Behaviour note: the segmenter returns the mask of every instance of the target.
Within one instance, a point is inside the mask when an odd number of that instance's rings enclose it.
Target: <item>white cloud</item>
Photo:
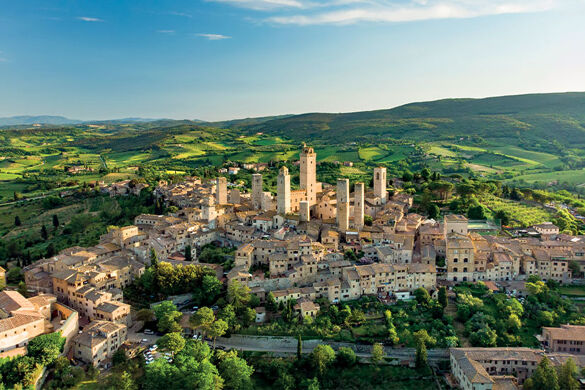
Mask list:
[[[232,37],[228,36],[219,34],[199,33],[197,34],[195,34],[199,37],[205,38],[205,39],[214,41],[216,40],[220,40],[229,39]]]
[[[226,3],[234,6],[272,13],[263,20],[276,24],[317,25],[343,25],[364,22],[406,22],[439,19],[462,18],[470,18],[482,16],[521,13],[540,12],[552,9],[569,0],[207,0],[217,2]]]
[[[77,17],[77,19],[86,22],[104,22],[104,20],[98,18],[92,17],[80,16],[82,17]]]
[[[244,8],[255,10],[272,10],[282,8],[304,8],[307,6],[304,0],[208,0],[213,2],[224,3],[239,7]]]

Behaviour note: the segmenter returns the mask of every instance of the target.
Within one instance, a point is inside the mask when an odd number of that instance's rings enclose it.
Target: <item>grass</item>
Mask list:
[[[563,295],[574,297],[585,297],[585,286],[579,285],[569,285],[567,286],[560,286],[559,288],[559,292],[562,296]]]
[[[555,181],[562,182],[566,182],[570,184],[576,185],[580,185],[585,183],[585,169],[578,169],[576,170],[570,170],[546,172],[540,173],[528,174],[516,176],[512,179],[508,180],[508,182],[518,182],[522,181],[528,183],[534,183],[538,182],[547,183]]]

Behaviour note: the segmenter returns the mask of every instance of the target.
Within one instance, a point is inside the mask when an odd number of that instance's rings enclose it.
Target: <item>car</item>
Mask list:
[[[218,305],[214,305],[210,308],[214,311],[215,311],[219,310],[219,306]]]
[[[225,350],[226,348],[224,346],[218,345],[214,348],[220,350]]]
[[[149,329],[145,329],[144,332],[144,334],[149,335],[154,335],[154,332],[153,331]]]
[[[141,343],[148,343],[148,339],[143,339],[142,338]]]
[[[199,306],[193,306],[193,310],[196,311],[199,309]]]
[[[195,340],[200,340],[201,338],[201,336],[197,334],[195,334],[191,337]]]
[[[148,348],[150,351],[153,351],[157,349],[159,347],[155,344],[151,346]]]

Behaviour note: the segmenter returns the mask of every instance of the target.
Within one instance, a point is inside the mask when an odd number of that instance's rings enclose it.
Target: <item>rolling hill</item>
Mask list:
[[[568,93],[536,94],[498,97],[479,99],[451,99],[409,104],[391,109],[338,114],[312,113],[283,117],[250,124],[234,121],[230,126],[249,132],[261,132],[277,135],[285,135],[300,140],[315,138],[325,140],[348,140],[363,136],[382,136],[417,141],[426,141],[448,139],[463,136],[468,137],[472,136],[492,140],[508,140],[517,145],[527,141],[547,144],[557,142],[562,145],[574,147],[585,147],[585,92]]]

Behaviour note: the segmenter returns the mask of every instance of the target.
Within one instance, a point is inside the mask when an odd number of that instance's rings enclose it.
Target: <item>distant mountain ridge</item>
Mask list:
[[[45,126],[46,125],[52,125],[56,126],[63,125],[90,124],[114,124],[137,123],[141,123],[163,121],[177,121],[173,119],[159,118],[149,118],[133,117],[116,119],[94,120],[80,120],[72,119],[62,116],[40,115],[35,116],[29,115],[24,115],[22,116],[0,117],[0,127],[15,126],[29,126],[37,124]],[[196,123],[203,122],[195,120]]]
[[[408,104],[390,109],[335,114],[327,113],[310,113],[266,120],[259,123],[232,122],[231,127],[247,132],[259,132],[290,137],[301,140],[317,139],[343,141],[365,136],[381,136],[419,141],[467,136],[473,136],[488,139],[504,139],[514,137],[529,142],[556,142],[571,147],[585,147],[585,92],[517,95],[476,99],[450,99]]]
[[[37,116],[24,115],[22,116],[0,117],[0,126],[7,126],[30,125],[36,124],[51,125],[59,125],[80,123],[82,121],[70,119],[62,116],[41,115]]]

